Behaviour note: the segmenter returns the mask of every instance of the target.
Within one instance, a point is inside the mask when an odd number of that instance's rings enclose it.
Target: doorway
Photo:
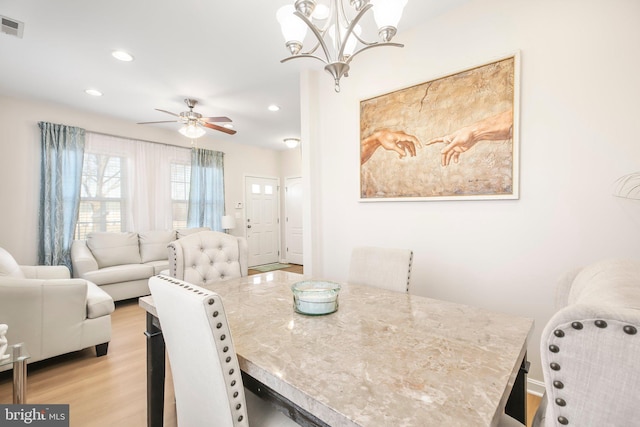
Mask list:
[[[248,247],[248,267],[279,262],[279,218],[278,214],[279,194],[278,178],[254,177],[248,175],[245,179],[245,199],[246,213],[245,224]]]

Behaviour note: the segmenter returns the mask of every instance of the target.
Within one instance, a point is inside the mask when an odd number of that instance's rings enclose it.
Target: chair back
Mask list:
[[[535,425],[547,426],[568,425],[592,427],[634,425],[640,417],[640,406],[637,401],[640,394],[640,366],[638,359],[640,348],[640,263],[627,260],[606,260],[589,266],[565,276],[558,286],[558,300],[567,303],[549,321],[542,332],[541,341],[541,360],[545,383],[545,399],[536,415]]]
[[[168,245],[169,253],[170,275],[184,281],[201,286],[215,282],[248,275],[248,248],[246,239],[215,231],[203,231],[188,235],[172,242]]]
[[[182,427],[217,426],[217,427],[248,426],[248,421],[243,382],[224,308],[220,296],[213,292],[191,284],[165,276],[155,276],[150,278],[149,285],[157,311],[168,353],[174,384],[178,425]]]
[[[372,247],[357,247],[353,249],[351,258],[348,282],[350,283],[366,285],[401,292],[408,292],[409,288],[413,254],[411,250],[403,249]]]

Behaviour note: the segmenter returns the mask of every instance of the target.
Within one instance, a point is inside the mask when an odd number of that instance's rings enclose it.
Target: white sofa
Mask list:
[[[71,249],[71,257],[74,277],[82,278],[93,282],[110,295],[116,301],[139,297],[150,294],[148,283],[149,278],[169,268],[168,255],[168,244],[178,238],[200,231],[209,230],[208,227],[176,230],[157,230],[140,233],[126,232],[121,233],[111,232],[99,232],[89,233],[86,240],[74,240]]]
[[[629,260],[605,260],[568,273],[558,283],[556,297],[557,311],[544,328],[541,339],[541,356],[546,392],[532,425],[548,427],[562,425],[588,427],[637,425],[640,418],[640,406],[637,401],[640,394],[640,366],[638,357],[640,350],[640,262]]]
[[[71,279],[68,268],[64,266],[19,266],[13,257],[4,249],[0,247],[0,324],[8,324],[7,338],[9,345],[24,342],[30,356],[29,363],[94,346],[98,357],[106,354],[111,337],[111,314],[114,310],[114,302],[112,298],[93,283],[82,279]],[[0,371],[11,369],[11,365],[0,367]]]

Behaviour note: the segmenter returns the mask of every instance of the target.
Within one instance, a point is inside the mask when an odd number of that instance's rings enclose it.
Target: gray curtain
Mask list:
[[[221,224],[221,218],[224,214],[224,153],[198,148],[193,148],[191,158],[191,173],[188,218],[188,227],[209,227],[213,230],[222,231]]]
[[[41,174],[40,197],[38,263],[41,265],[67,265],[71,271],[70,249],[77,219],[80,198],[81,178],[85,137],[85,130],[80,128],[44,122],[38,122],[41,133]]]

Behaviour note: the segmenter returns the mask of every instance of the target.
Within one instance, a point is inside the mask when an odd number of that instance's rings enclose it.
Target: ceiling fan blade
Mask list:
[[[165,113],[178,117],[179,117],[181,116],[175,113],[160,109],[156,109],[156,111],[164,112]]]
[[[237,131],[220,126],[206,122],[200,123],[205,127],[223,132],[232,135],[236,133]]]
[[[233,121],[229,118],[224,116],[219,116],[221,117],[203,117],[199,119],[203,121],[206,122],[231,122]]]
[[[144,122],[140,122],[136,124],[147,124],[164,123],[174,123],[179,121],[177,120],[169,120],[167,121],[158,121]]]

